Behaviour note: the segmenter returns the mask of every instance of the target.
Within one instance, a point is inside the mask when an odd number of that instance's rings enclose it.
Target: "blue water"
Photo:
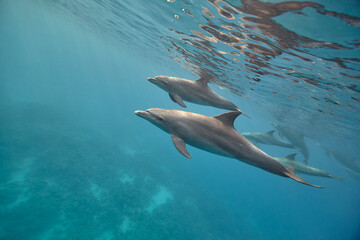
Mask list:
[[[360,68],[360,5],[357,0],[337,1],[315,1],[301,4],[279,1],[181,1],[51,0],[1,0],[0,8],[0,239],[272,239],[360,239],[360,173],[348,166],[359,166],[360,114],[359,72]],[[188,146],[192,159],[187,159],[177,152],[169,135],[134,114],[134,110],[143,110],[154,107],[185,110],[170,100],[169,95],[145,79],[158,75],[175,76],[194,80],[205,74],[210,78],[210,88],[237,104],[250,118],[240,116],[234,123],[239,132],[264,132],[273,129],[271,122],[276,122],[304,134],[310,154],[309,165],[343,177],[342,181],[305,175],[300,177],[325,188],[317,189],[269,173],[236,160],[219,156]],[[272,156],[282,157],[297,151],[297,160],[301,162],[303,157],[298,151],[267,145],[258,146]],[[222,109],[186,103],[189,111],[211,116],[223,113]],[[322,145],[348,157],[336,159],[325,152]]]

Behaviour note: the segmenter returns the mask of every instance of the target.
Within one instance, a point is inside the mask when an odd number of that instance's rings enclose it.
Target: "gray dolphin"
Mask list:
[[[305,142],[304,135],[294,130],[287,127],[281,126],[275,123],[271,123],[278,131],[278,132],[280,136],[286,138],[293,146],[294,144],[295,149],[299,150],[303,155],[305,164],[308,164],[309,155],[309,151],[307,146]]]
[[[209,152],[228,157],[234,158],[277,175],[291,178],[301,183],[316,187],[320,187],[309,183],[295,174],[293,167],[286,168],[277,161],[259,149],[251,143],[234,128],[234,120],[241,114],[239,111],[229,112],[212,117],[210,117],[194,113],[177,110],[171,110],[165,109],[154,108],[144,111],[135,111],[135,114],[145,119],[170,134],[173,142],[178,151],[187,158],[191,158],[187,150],[185,142],[195,147]]]
[[[149,81],[169,93],[171,100],[176,103],[185,108],[187,107],[182,100],[202,105],[211,106],[218,108],[229,110],[242,112],[235,104],[221,96],[208,87],[208,82],[205,78],[201,78],[195,81],[175,77],[163,76],[157,76],[153,78],[148,78]]]
[[[321,145],[324,149],[325,150],[327,155],[332,157],[342,165],[344,169],[359,176],[360,176],[360,165],[358,161],[352,157],[342,152],[331,149],[322,145]]]
[[[254,144],[257,145],[258,143],[263,144],[272,145],[289,148],[295,148],[295,146],[289,143],[283,141],[277,138],[273,135],[275,131],[276,130],[272,130],[265,133],[259,132],[243,132],[242,135],[249,140]]]
[[[312,167],[306,165],[295,160],[296,153],[294,153],[282,158],[274,157],[274,159],[278,160],[285,168],[290,167],[294,167],[294,171],[297,173],[300,173],[315,176],[330,178],[333,178],[339,180],[343,180],[341,179],[343,178],[332,175],[329,173],[325,171]]]

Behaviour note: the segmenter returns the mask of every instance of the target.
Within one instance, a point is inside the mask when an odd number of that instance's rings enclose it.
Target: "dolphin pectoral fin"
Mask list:
[[[187,150],[186,145],[183,139],[180,138],[172,134],[171,136],[173,143],[178,151],[183,155],[188,158],[190,159],[191,157]]]
[[[185,108],[187,107],[184,103],[182,99],[179,95],[175,94],[169,93],[169,95],[172,101],[176,103]]]
[[[307,185],[319,188],[323,188],[322,186],[314,185],[306,181],[298,176],[294,173],[294,167],[290,167],[286,168],[287,172],[285,174],[285,175],[294,180],[304,184]]]

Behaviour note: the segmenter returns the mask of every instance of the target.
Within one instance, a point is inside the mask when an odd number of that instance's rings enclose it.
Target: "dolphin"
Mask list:
[[[304,135],[287,127],[281,126],[275,123],[271,123],[278,131],[278,132],[280,136],[286,138],[293,146],[294,144],[294,148],[300,151],[303,155],[305,164],[308,164],[309,155],[309,151],[305,142]]]
[[[154,108],[144,111],[135,111],[135,114],[147,120],[161,129],[169,133],[176,148],[181,154],[188,158],[192,158],[186,148],[186,143],[200,149],[216,154],[236,159],[264,170],[277,175],[291,178],[301,183],[315,187],[320,187],[309,183],[295,174],[293,167],[286,168],[273,158],[253,145],[234,128],[234,120],[242,113],[238,111],[229,112],[212,117],[202,115],[190,112],[175,110]]]
[[[289,148],[295,148],[295,146],[289,143],[283,141],[277,138],[273,135],[275,131],[276,130],[272,130],[265,133],[259,132],[245,132],[241,133],[244,137],[251,141],[253,144],[257,145],[258,143],[263,144],[272,145]]]
[[[153,78],[149,77],[148,80],[162,89],[169,93],[171,100],[176,103],[185,108],[187,107],[182,100],[202,105],[211,106],[218,108],[234,111],[238,111],[242,112],[235,104],[221,96],[208,87],[208,82],[205,78],[201,78],[195,81],[175,77],[163,76],[157,76]]]
[[[341,179],[343,178],[332,175],[329,173],[325,171],[312,167],[306,165],[299,162],[295,160],[296,153],[294,153],[282,158],[274,157],[274,159],[278,160],[285,168],[288,167],[294,167],[294,171],[297,173],[300,173],[315,176],[330,178],[333,178],[339,180],[343,180]]]
[[[359,176],[360,176],[360,166],[359,162],[352,157],[342,152],[331,149],[322,145],[321,145],[324,149],[326,152],[327,156],[332,157],[342,165],[344,169]]]

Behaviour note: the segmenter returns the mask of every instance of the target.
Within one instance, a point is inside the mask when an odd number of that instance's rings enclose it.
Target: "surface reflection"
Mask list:
[[[360,141],[359,119],[360,105],[360,90],[358,82],[360,75],[359,43],[360,29],[360,19],[342,5],[338,5],[339,9],[313,2],[289,1],[273,3],[256,0],[228,1],[223,0],[181,1],[157,1],[147,4],[140,0],[129,3],[112,0],[96,1],[92,0],[82,1],[63,1],[52,2],[94,29],[119,42],[139,51],[145,56],[158,62],[168,65],[168,56],[188,70],[202,78],[206,75],[209,82],[228,89],[233,93],[257,105],[260,111],[271,115],[279,122],[311,138],[335,139],[353,137],[353,141]]]

